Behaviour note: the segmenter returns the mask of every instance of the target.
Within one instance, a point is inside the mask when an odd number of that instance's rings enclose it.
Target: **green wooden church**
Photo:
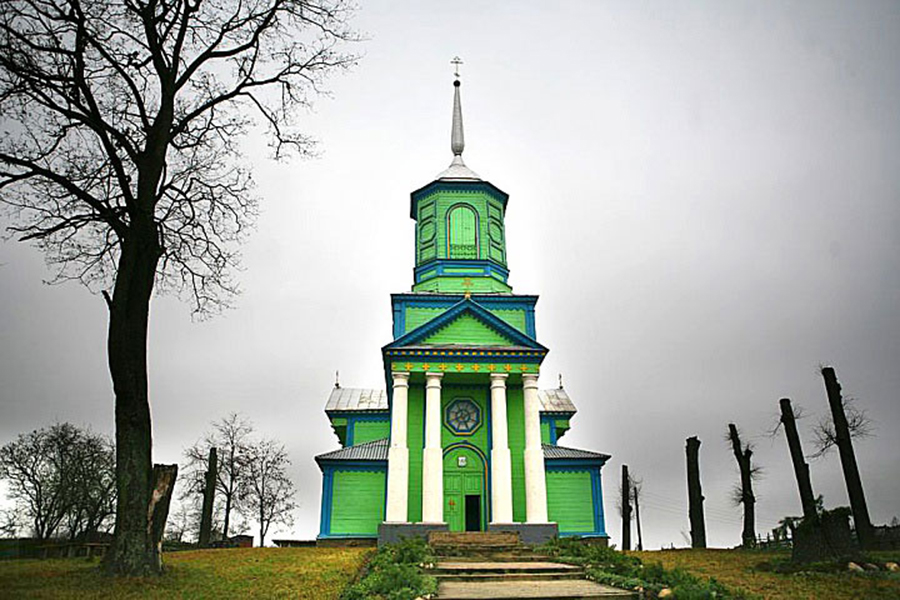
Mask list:
[[[556,535],[606,538],[601,471],[609,455],[558,445],[577,410],[564,388],[538,389],[540,365],[549,350],[536,340],[535,317],[536,295],[514,294],[509,284],[504,222],[509,196],[468,168],[462,160],[464,145],[459,78],[455,78],[451,140],[452,162],[436,179],[411,194],[410,215],[416,222],[414,283],[410,292],[392,294],[393,340],[382,348],[386,389],[334,388],[324,408],[342,448],[315,457],[323,475],[319,540],[377,538],[381,543],[434,530],[467,531],[517,531],[524,542],[540,542]]]

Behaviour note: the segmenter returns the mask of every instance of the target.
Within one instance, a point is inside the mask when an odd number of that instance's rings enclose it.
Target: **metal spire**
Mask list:
[[[464,62],[458,57],[454,57],[451,63],[454,67],[454,93],[451,138],[451,150],[454,156],[449,168],[438,175],[438,179],[449,180],[480,180],[480,177],[468,168],[463,161],[462,156],[465,145],[460,94],[459,66]]]
[[[454,165],[456,162],[455,157],[461,156],[465,146],[460,95],[459,66],[463,63],[459,57],[455,57],[451,62],[455,68],[454,74],[455,78],[453,83],[454,87],[453,116],[452,120],[451,143],[451,149],[454,155]],[[463,164],[460,158],[460,164]]]

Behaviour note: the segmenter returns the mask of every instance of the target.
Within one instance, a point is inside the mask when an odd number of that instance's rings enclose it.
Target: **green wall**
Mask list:
[[[427,338],[421,343],[437,345],[455,344],[472,345],[488,345],[507,346],[512,345],[512,341],[471,314],[463,313],[447,325],[443,327]]]
[[[354,426],[353,441],[353,445],[356,445],[371,441],[388,438],[390,434],[390,424],[388,420],[382,420],[380,421],[356,421]]]
[[[386,487],[386,475],[384,471],[335,471],[333,477],[333,496],[330,534],[357,534],[376,535],[378,531],[378,524],[384,520],[385,493]]]
[[[588,470],[570,471],[553,471],[547,470],[546,475],[549,519],[558,523],[560,533],[577,533],[592,532],[594,528],[591,474]]]
[[[409,450],[408,514],[408,521],[413,522],[420,522],[422,513],[422,469],[424,438],[424,382],[410,382],[408,391],[407,442]]]
[[[502,202],[481,191],[439,190],[418,201],[418,213],[416,234],[417,264],[421,264],[435,258],[452,258],[448,253],[448,243],[451,234],[448,230],[448,212],[459,204],[471,207],[477,215],[477,220],[470,224],[466,221],[465,228],[474,227],[477,238],[477,257],[469,257],[484,260],[492,260],[502,265],[506,266],[504,212]]]
[[[524,424],[524,399],[522,387],[518,385],[507,385],[507,407],[508,441],[511,453],[511,470],[513,505],[513,520],[517,522],[524,522],[526,518],[524,464],[524,449],[525,445]]]
[[[415,307],[407,307],[405,313],[405,329],[404,333],[411,331],[432,320],[447,310],[447,308]],[[490,312],[521,332],[526,334],[526,315],[525,310],[519,309],[492,309]]]

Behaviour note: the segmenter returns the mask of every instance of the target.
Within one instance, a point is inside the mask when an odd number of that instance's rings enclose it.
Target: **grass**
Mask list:
[[[773,572],[767,565],[789,560],[789,552],[772,552],[729,550],[684,550],[630,552],[646,563],[659,562],[667,569],[681,568],[702,578],[712,578],[729,587],[735,587],[768,600],[823,598],[834,600],[866,599],[871,600],[900,598],[900,576],[883,572],[858,574],[845,571],[827,572],[802,571],[788,574]],[[882,556],[875,557],[881,561],[896,560],[898,553]]]
[[[307,598],[319,600],[338,599],[343,589],[353,580],[372,550],[357,548],[245,548],[189,551],[170,553],[165,556],[166,573],[162,577],[122,579],[107,578],[98,572],[97,563],[79,559],[13,560],[0,562],[0,596],[5,598],[66,599],[116,598],[122,599],[269,598]]]

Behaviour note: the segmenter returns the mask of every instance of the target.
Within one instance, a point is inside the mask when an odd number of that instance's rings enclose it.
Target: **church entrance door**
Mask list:
[[[450,531],[481,531],[485,529],[485,464],[480,455],[468,447],[457,447],[448,451],[444,457],[444,515]]]

